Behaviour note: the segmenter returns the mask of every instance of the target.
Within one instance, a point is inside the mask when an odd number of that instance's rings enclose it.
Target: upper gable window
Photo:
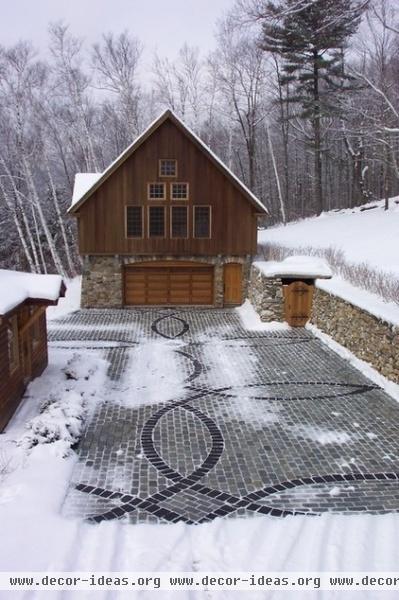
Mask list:
[[[173,159],[161,159],[159,162],[159,176],[162,177],[176,177],[177,175],[177,161]]]
[[[165,184],[163,183],[149,183],[148,186],[148,199],[164,200],[165,198]]]
[[[189,188],[188,183],[171,183],[171,199],[174,200],[187,200],[189,196]]]

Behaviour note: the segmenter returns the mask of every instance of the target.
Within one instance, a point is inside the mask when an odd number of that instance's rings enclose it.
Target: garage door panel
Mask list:
[[[213,304],[213,279],[214,271],[213,267],[181,267],[175,266],[158,268],[152,267],[130,267],[126,269],[124,278],[125,300],[126,305],[166,305],[171,304],[176,305],[199,304],[208,305]]]

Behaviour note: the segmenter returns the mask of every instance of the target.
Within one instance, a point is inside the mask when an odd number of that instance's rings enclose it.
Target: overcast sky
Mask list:
[[[0,0],[2,6],[0,21],[0,44],[9,45],[21,39],[31,39],[42,51],[46,48],[48,22],[62,20],[70,25],[71,31],[76,35],[85,37],[88,42],[94,41],[104,32],[110,31],[117,33],[127,29],[142,40],[147,49],[146,53],[150,58],[156,48],[161,55],[173,57],[186,40],[189,45],[199,46],[202,52],[212,48],[214,43],[213,36],[217,19],[222,16],[223,12],[233,5],[233,0],[7,0]]]

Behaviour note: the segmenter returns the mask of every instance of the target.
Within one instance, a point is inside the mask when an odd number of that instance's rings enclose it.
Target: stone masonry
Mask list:
[[[353,353],[359,358],[369,363],[383,375],[392,380],[399,383],[399,329],[367,312],[338,297],[319,289],[315,288],[312,315],[312,321],[315,325]],[[267,277],[252,264],[248,297],[263,321],[284,321],[284,303],[281,279],[272,279]]]
[[[89,255],[84,257],[82,284],[82,293],[81,304],[82,308],[123,308],[123,266],[146,261],[173,261],[180,260],[211,264],[215,265],[214,294],[214,306],[219,308],[224,306],[224,276],[223,265],[232,262],[243,264],[243,298],[247,296],[250,265],[250,257],[226,256],[180,256],[164,255],[142,256],[99,256]]]
[[[248,294],[249,299],[260,316],[263,321],[284,321],[284,304],[282,284],[281,279],[278,278],[274,279],[266,277],[256,266],[252,265],[251,270]]]
[[[316,288],[314,298],[312,322],[319,328],[351,351],[359,358],[369,363],[387,378],[399,383],[399,329],[388,323],[383,321],[361,309],[338,297]]]

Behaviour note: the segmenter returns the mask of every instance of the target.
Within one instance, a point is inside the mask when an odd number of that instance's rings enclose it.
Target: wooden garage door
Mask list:
[[[214,268],[207,266],[175,266],[169,267],[152,265],[154,266],[142,266],[126,267],[124,279],[125,299],[125,305],[185,305],[189,304],[204,305],[213,305],[213,286]]]

